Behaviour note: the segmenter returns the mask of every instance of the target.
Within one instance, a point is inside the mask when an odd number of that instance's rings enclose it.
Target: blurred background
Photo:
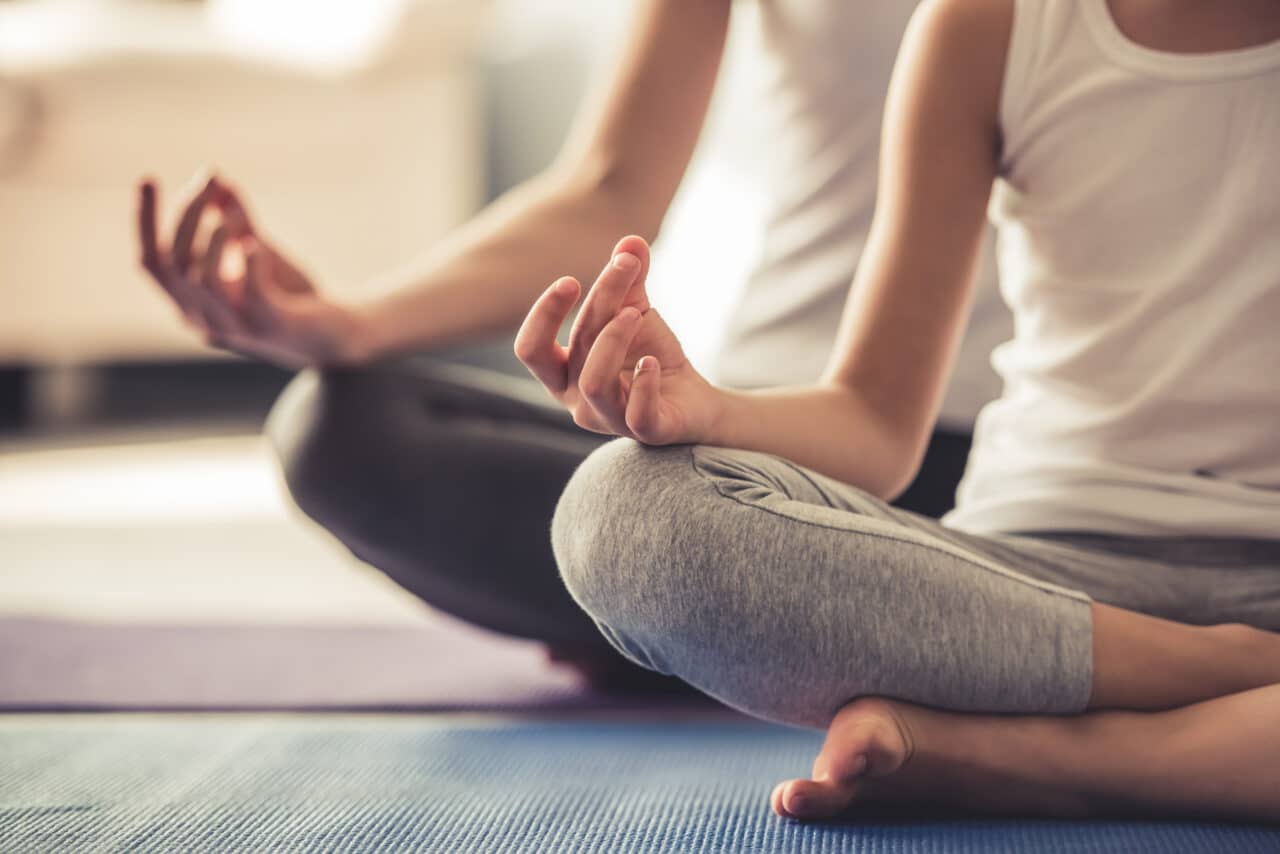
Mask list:
[[[202,347],[138,267],[134,207],[137,180],[145,174],[159,178],[165,230],[173,225],[173,201],[198,170],[212,167],[245,190],[259,225],[332,293],[353,293],[427,249],[471,213],[551,160],[581,96],[627,22],[629,0],[362,0],[0,0],[0,623],[0,669],[14,686],[19,658],[33,619],[51,626],[249,622],[411,624],[424,618],[422,607],[358,563],[289,509],[258,429],[287,372],[214,353]],[[768,147],[753,125],[760,71],[752,62],[757,34],[754,4],[740,2],[708,129],[655,252],[651,291],[696,364],[706,362],[715,347],[726,306],[754,259],[715,248],[757,246],[761,189],[751,181]],[[517,371],[506,339],[456,355],[461,360]]]

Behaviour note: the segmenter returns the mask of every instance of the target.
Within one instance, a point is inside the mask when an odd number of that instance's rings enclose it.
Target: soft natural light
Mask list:
[[[679,338],[688,358],[700,371],[711,371],[725,330],[725,322],[745,280],[756,262],[763,230],[761,194],[758,187],[745,181],[732,166],[725,166],[709,158],[700,162],[687,180],[665,221],[663,238],[654,248],[649,292],[652,302]]]
[[[341,0],[208,0],[204,3],[122,3],[99,0],[48,0],[44,2],[0,3],[0,69],[15,70],[63,66],[103,58],[165,55],[175,57],[230,56],[317,73],[341,73],[366,66],[387,46],[406,8],[406,0],[364,0],[358,3]]]
[[[312,0],[208,0],[207,13],[212,29],[235,45],[240,52],[272,61],[282,61],[320,71],[346,70],[364,65],[388,40],[404,8],[404,0],[363,0],[359,2],[316,2]]]
[[[8,453],[0,457],[0,524],[78,524],[91,525],[136,524],[140,518],[158,526],[167,522],[247,520],[284,517],[287,506],[275,467],[271,464],[265,440],[260,437],[231,437],[180,441],[150,442],[117,446]]]

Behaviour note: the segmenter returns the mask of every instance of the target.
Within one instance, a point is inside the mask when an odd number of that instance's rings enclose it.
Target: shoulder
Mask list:
[[[984,114],[994,117],[998,106],[1015,14],[1015,0],[924,0],[915,11],[901,47],[900,63],[913,67],[918,74],[937,83],[945,83],[949,94],[981,109]]]
[[[1006,45],[1010,33],[1015,12],[1016,0],[922,0],[912,17],[911,28],[943,43],[968,44],[976,41],[979,46],[990,48]]]

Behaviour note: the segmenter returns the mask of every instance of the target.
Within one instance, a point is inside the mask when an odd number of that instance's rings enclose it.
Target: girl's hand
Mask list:
[[[290,367],[358,361],[362,356],[365,331],[355,312],[321,295],[309,279],[256,231],[241,200],[231,188],[215,178],[208,179],[186,204],[170,245],[162,246],[156,226],[157,186],[149,180],[140,184],[138,217],[142,265],[171,298],[188,322],[209,345]],[[214,211],[217,224],[204,240],[198,240],[207,211]]]
[[[709,442],[721,410],[721,393],[691,367],[674,335],[650,304],[645,289],[650,250],[642,238],[629,236],[618,243],[611,258],[590,291],[571,331],[568,348],[558,344],[556,334],[579,297],[581,286],[574,278],[560,278],[536,301],[515,339],[515,354],[560,403],[570,410],[576,424],[591,431],[628,437],[650,445]]]

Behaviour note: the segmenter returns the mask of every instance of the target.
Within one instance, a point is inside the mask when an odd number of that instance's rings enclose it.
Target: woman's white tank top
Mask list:
[[[1176,55],[1139,46],[1120,32],[1105,0],[1017,0],[1002,97],[1003,164],[990,212],[997,226],[1001,292],[1015,315],[1015,337],[997,349],[992,360],[1005,382],[1003,397],[985,407],[977,420],[975,445],[949,526],[976,532],[1074,529],[1144,535],[1195,534],[1280,538],[1280,42],[1228,52]]]

